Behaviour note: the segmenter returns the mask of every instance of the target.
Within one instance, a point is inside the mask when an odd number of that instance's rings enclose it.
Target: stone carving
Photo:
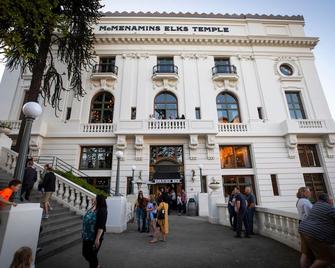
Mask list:
[[[334,158],[335,152],[334,153],[335,143],[335,134],[330,134],[326,135],[324,139],[324,143],[327,153],[327,157],[330,158]]]
[[[198,135],[190,135],[189,147],[190,149],[190,160],[196,160],[197,158],[198,139]]]
[[[116,148],[117,150],[121,150],[123,151],[127,148],[127,144],[126,137],[125,135],[118,135],[117,137],[117,141]],[[123,157],[121,160],[124,160],[125,158],[125,153]]]
[[[297,146],[298,140],[297,142],[297,137],[296,135],[288,134],[290,135],[286,135],[285,140],[286,138],[286,145],[288,149],[288,154],[289,158],[294,159],[296,157],[297,151]]]
[[[116,78],[110,77],[111,78],[104,77],[106,78],[101,78],[92,76],[90,80],[91,82],[91,88],[92,90],[101,89],[110,90],[114,90],[116,86]]]
[[[163,79],[153,79],[153,89],[156,90],[177,90],[177,79],[165,78],[161,78]]]
[[[134,144],[135,150],[135,159],[138,161],[142,160],[143,156],[141,155],[143,155],[143,151],[144,145],[143,135],[136,135],[135,138],[135,146]]]
[[[215,158],[214,151],[216,144],[215,139],[215,135],[207,135],[206,138],[207,157],[208,160],[214,160]]]

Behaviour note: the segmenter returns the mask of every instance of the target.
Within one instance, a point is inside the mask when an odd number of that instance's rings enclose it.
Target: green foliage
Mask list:
[[[0,121],[0,128],[3,128],[12,129],[11,124],[8,122],[4,121]]]
[[[71,171],[64,172],[59,170],[55,170],[55,174],[56,173],[71,181],[72,182],[97,195],[102,195],[106,197],[106,198],[110,195],[105,192],[101,190],[97,189],[97,188],[90,184],[85,180],[74,175],[73,174]]]
[[[101,16],[99,10],[102,6],[99,0],[8,0],[0,0],[0,53],[4,55],[8,67],[13,69],[19,67],[28,68],[32,73],[33,77],[38,71],[43,83],[41,89],[38,84],[32,89],[40,92],[45,102],[50,103],[57,113],[61,98],[61,92],[66,89],[63,85],[63,81],[62,74],[57,69],[55,59],[61,63],[57,66],[67,65],[67,74],[70,81],[69,90],[73,90],[76,97],[79,98],[85,94],[82,84],[82,71],[91,67],[94,61],[94,52],[93,47],[94,43],[93,26]]]

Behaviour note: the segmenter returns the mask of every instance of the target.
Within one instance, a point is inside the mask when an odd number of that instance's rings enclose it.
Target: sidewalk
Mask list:
[[[209,224],[203,217],[170,216],[170,233],[167,242],[161,242],[152,245],[148,243],[150,239],[146,233],[138,233],[135,225],[131,223],[127,232],[120,234],[107,234],[99,254],[99,259],[103,268],[140,268],[144,267],[149,268],[156,266],[162,268],[177,268],[181,267],[186,268],[200,268],[249,267],[294,268],[299,267],[299,253],[292,249],[275,241],[257,235],[249,239],[244,238],[240,239],[234,238],[234,234],[229,228],[218,225]],[[81,245],[77,245],[38,264],[36,268],[80,268],[89,267],[81,255]]]

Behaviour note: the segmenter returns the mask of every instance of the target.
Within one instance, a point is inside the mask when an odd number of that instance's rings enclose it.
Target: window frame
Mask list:
[[[216,106],[218,121],[220,123],[224,123],[222,124],[229,123],[233,124],[235,123],[230,120],[229,119],[229,111],[237,111],[238,115],[238,122],[234,122],[237,123],[242,123],[242,120],[240,111],[240,107],[238,99],[235,95],[227,92],[220,92],[216,97]],[[234,103],[230,102],[218,102],[218,97],[221,95],[227,95],[233,98],[235,101]],[[219,114],[219,110],[222,111],[226,111],[227,115],[227,118],[228,122],[224,122],[220,121]],[[235,104],[237,105],[237,109],[226,108],[224,109],[219,109],[218,105],[220,104],[221,105],[230,105]]]
[[[302,98],[301,93],[300,91],[291,91],[289,90],[284,92],[285,98],[289,116],[292,120],[302,120],[307,119],[307,115],[304,107]],[[297,111],[299,110],[295,109],[290,109],[290,107],[288,106],[292,105],[294,106],[295,104],[299,104],[300,109],[299,112],[301,113],[302,117],[303,118],[297,118],[296,110]],[[289,103],[287,95],[291,95],[290,98],[293,102],[292,95],[296,95],[298,99],[298,103],[294,102],[293,103]],[[292,111],[293,111],[295,116],[294,118],[292,117],[291,112]]]
[[[255,186],[255,176],[250,174],[251,175],[222,175],[222,183],[224,195],[226,197],[228,197],[231,193],[227,191],[225,191],[225,186],[238,187],[240,188],[240,191],[243,195],[244,193],[244,189],[241,189],[249,186],[250,188],[251,186],[252,192],[255,196],[256,202],[257,205],[257,192]],[[239,179],[244,178],[246,177],[250,177],[251,179],[251,185],[249,184],[244,183],[240,183]],[[232,177],[236,179],[236,184],[232,183],[225,183],[224,179],[229,177],[232,178]]]
[[[177,96],[173,93],[169,91],[164,91],[159,93],[155,96],[153,106],[154,114],[154,118],[160,120],[169,120],[169,118],[167,118],[167,113],[166,111],[173,111],[173,109],[167,109],[165,105],[174,104],[176,105],[176,116],[172,119],[176,119],[177,118],[179,113],[178,110],[178,100]],[[171,102],[164,102],[156,103],[156,99],[161,95],[165,95],[170,95],[174,97],[176,102],[175,103]],[[164,111],[165,111],[165,118],[160,119],[156,117],[156,106],[157,105],[159,104],[163,104],[165,107]],[[162,109],[157,109],[158,110],[164,110]],[[157,113],[158,115],[158,112]]]
[[[299,159],[301,167],[305,168],[312,167],[321,167],[321,163],[320,158],[318,153],[318,149],[316,144],[298,144],[297,148],[298,150]],[[312,152],[314,161],[316,165],[311,165],[309,160],[310,160],[308,156],[309,152]],[[304,156],[307,161],[307,165],[304,165],[301,158],[300,149],[304,150],[303,151]]]
[[[94,124],[112,124],[114,120],[114,114],[115,102],[115,98],[113,94],[107,91],[102,91],[93,96],[91,103],[89,114],[89,123]],[[95,111],[101,111],[100,122],[92,122],[93,118],[92,114],[94,110]],[[110,109],[105,109],[106,101],[106,95],[110,95],[112,98],[113,103],[112,104],[112,108]],[[111,111],[112,116],[111,121],[112,122],[103,122],[104,120],[104,112],[106,111]],[[101,95],[103,95],[103,100],[100,102],[98,103],[101,103],[101,109],[94,109],[94,104],[97,104],[96,99]]]
[[[311,192],[311,200],[314,202],[316,202],[317,198],[319,193],[328,193],[327,183],[326,182],[324,173],[303,173],[303,177],[305,185],[305,186],[309,188]],[[316,191],[315,185],[316,185],[317,180],[315,180],[316,175],[317,176],[320,176],[321,178],[320,182],[323,187],[323,190],[319,191]],[[306,183],[306,178],[308,175],[311,179],[311,185],[310,183]]]
[[[280,192],[278,182],[278,178],[277,174],[270,174],[272,189],[273,195],[276,196],[280,196]]]
[[[253,165],[251,157],[251,149],[250,145],[220,145],[219,148],[220,159],[220,163],[221,169],[249,169],[253,168]],[[237,166],[236,155],[236,148],[239,147],[245,147],[247,148],[248,160],[250,164],[250,166],[243,167],[239,167]],[[221,149],[225,148],[223,147],[232,147],[233,151],[234,159],[234,167],[224,167],[224,162],[222,158],[221,157]]]
[[[92,145],[90,146],[82,146],[80,147],[80,151],[79,168],[77,169],[82,170],[108,170],[112,169],[113,161],[113,146],[107,146],[109,145],[104,146],[96,145]],[[95,165],[97,165],[98,167],[92,168],[90,168],[82,166],[82,159],[84,152],[83,148],[96,148],[97,150],[100,148],[110,148],[110,149],[109,153],[111,154],[110,165],[109,167],[109,165],[103,168],[99,168],[99,163],[99,161],[98,156],[99,152],[96,153],[96,161]],[[107,156],[106,158],[107,153],[106,152],[105,159],[105,163]]]

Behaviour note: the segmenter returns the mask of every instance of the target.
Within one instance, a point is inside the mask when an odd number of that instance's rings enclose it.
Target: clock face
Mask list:
[[[291,66],[287,64],[281,64],[280,67],[280,71],[283,75],[288,76],[292,76],[293,74],[293,70]]]

